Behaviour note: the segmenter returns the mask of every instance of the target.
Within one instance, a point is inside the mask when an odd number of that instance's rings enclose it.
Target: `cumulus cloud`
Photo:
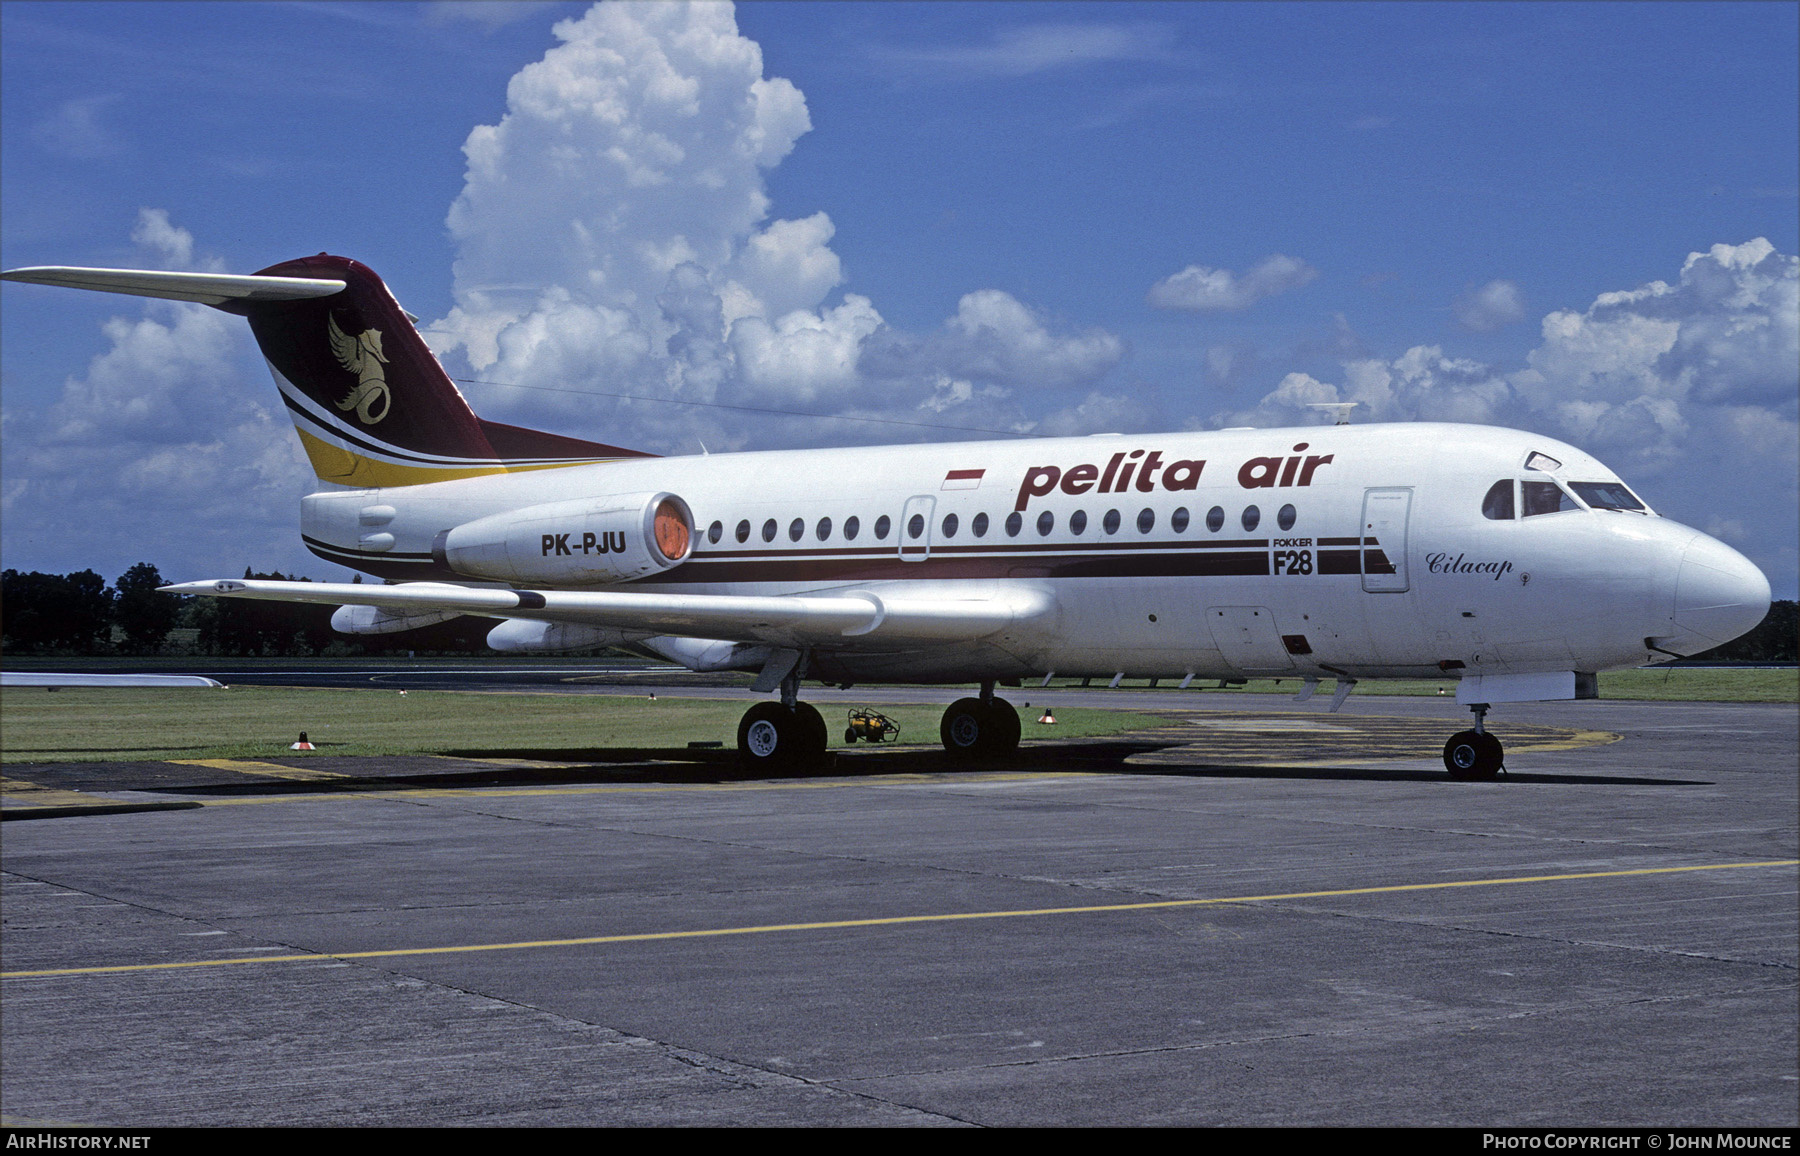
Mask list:
[[[1525,306],[1522,294],[1516,283],[1508,280],[1496,279],[1458,298],[1453,307],[1457,319],[1465,327],[1476,332],[1489,332],[1522,320],[1525,315]]]
[[[1675,284],[1655,281],[1636,289],[1602,294],[1586,311],[1559,310],[1544,317],[1541,344],[1528,356],[1529,369],[1513,376],[1513,383],[1532,411],[1550,416],[1567,435],[1589,439],[1597,449],[1615,448],[1654,458],[1674,457],[1700,415],[1711,419],[1730,412],[1761,413],[1774,428],[1793,427],[1800,389],[1800,258],[1778,253],[1765,238],[1738,245],[1719,244],[1688,257]]]
[[[55,402],[41,410],[7,410],[4,508],[9,540],[31,543],[33,555],[55,568],[59,553],[68,552],[67,568],[96,566],[109,576],[136,562],[168,553],[173,543],[204,572],[179,576],[231,575],[247,564],[298,566],[306,556],[293,535],[297,498],[311,488],[312,474],[241,320],[198,304],[156,301],[139,305],[139,316],[114,316],[101,327],[108,347],[91,359],[83,374],[66,378]],[[193,268],[194,238],[162,209],[142,209],[131,237],[157,267]],[[70,510],[80,510],[80,534],[70,536]]]
[[[179,271],[224,271],[223,262],[215,257],[196,263],[194,253],[194,238],[187,229],[174,225],[166,209],[146,207],[139,210],[137,221],[130,235],[133,243],[139,247],[139,262],[146,267]]]
[[[1718,244],[1705,253],[1690,253],[1675,284],[1655,280],[1636,289],[1603,293],[1586,310],[1560,309],[1542,319],[1542,341],[1527,357],[1527,369],[1514,371],[1448,355],[1438,346],[1415,346],[1395,359],[1359,358],[1343,361],[1344,381],[1334,392],[1367,405],[1374,420],[1440,420],[1533,423],[1600,451],[1617,450],[1646,463],[1673,459],[1699,423],[1731,422],[1751,444],[1791,445],[1790,429],[1800,405],[1800,258],[1779,253],[1762,238],[1739,245]],[[1278,388],[1259,403],[1258,412],[1294,417],[1290,393]],[[1480,291],[1511,308],[1517,301],[1509,294],[1488,295],[1496,281]]]
[[[1191,265],[1155,284],[1147,295],[1148,303],[1159,308],[1199,312],[1243,310],[1259,300],[1303,286],[1317,277],[1318,271],[1304,261],[1276,253],[1264,259],[1240,277],[1227,270]]]
[[[1078,404],[1060,409],[1047,416],[1038,426],[1038,431],[1049,436],[1074,436],[1098,433],[1116,432],[1127,433],[1147,430],[1156,426],[1158,414],[1142,401],[1128,396],[1111,395],[1095,391],[1090,393]]]
[[[485,386],[475,392],[478,406],[532,423],[555,411],[573,431],[650,449],[738,448],[748,444],[743,419],[702,408],[648,405],[598,394],[627,394],[686,402],[886,413],[953,411],[1018,425],[1011,389],[1089,387],[1123,355],[1119,339],[1101,332],[1063,333],[999,289],[975,290],[934,332],[908,333],[891,329],[868,297],[840,292],[846,281],[828,214],[772,220],[765,178],[812,126],[803,94],[785,79],[764,77],[760,47],[739,34],[729,5],[600,5],[553,28],[559,44],[513,77],[500,123],[474,128],[465,145],[467,179],[447,222],[457,247],[453,311],[424,330],[439,355],[462,359],[480,380],[511,386],[555,386],[562,394]],[[797,444],[820,433],[804,422],[767,430],[756,444]],[[967,393],[943,392],[945,379],[969,383]],[[861,401],[877,386],[878,405]]]
[[[1757,526],[1753,555],[1781,573],[1795,565],[1795,513],[1800,501],[1800,259],[1760,239],[1689,254],[1677,279],[1599,295],[1586,310],[1562,309],[1543,317],[1541,341],[1516,371],[1450,355],[1438,346],[1415,346],[1395,358],[1345,359],[1340,385],[1293,373],[1250,409],[1214,415],[1213,425],[1272,425],[1328,421],[1305,407],[1313,401],[1358,401],[1357,420],[1438,420],[1506,425],[1543,431],[1591,450],[1648,492],[1665,485],[1664,511],[1695,524]]]

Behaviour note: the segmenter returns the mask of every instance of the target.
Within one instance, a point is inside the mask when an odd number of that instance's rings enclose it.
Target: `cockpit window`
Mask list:
[[[1533,516],[1582,509],[1574,500],[1553,481],[1521,481],[1521,490],[1523,502],[1523,516],[1528,518]]]
[[[1616,482],[1570,482],[1571,487],[1584,502],[1593,509],[1626,511],[1648,514],[1648,509],[1624,484]]]
[[[1525,464],[1525,469],[1543,472],[1554,472],[1562,467],[1562,463],[1558,460],[1540,452],[1533,452],[1528,458]]]
[[[1492,520],[1511,520],[1515,518],[1514,492],[1512,479],[1504,479],[1495,483],[1489,490],[1483,500],[1482,511],[1485,518]]]

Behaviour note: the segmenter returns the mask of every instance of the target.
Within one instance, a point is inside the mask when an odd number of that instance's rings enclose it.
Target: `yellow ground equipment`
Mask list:
[[[870,710],[859,708],[853,708],[848,711],[848,726],[845,732],[845,743],[854,744],[859,738],[873,744],[897,738],[899,726],[886,716]]]

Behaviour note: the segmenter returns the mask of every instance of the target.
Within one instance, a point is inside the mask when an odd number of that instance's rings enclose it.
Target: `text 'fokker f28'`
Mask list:
[[[1452,677],[1475,722],[1446,743],[1445,764],[1455,777],[1488,778],[1501,769],[1502,747],[1482,724],[1491,703],[1593,697],[1596,671],[1688,656],[1744,634],[1765,616],[1771,587],[1752,562],[1704,533],[1658,516],[1595,457],[1558,441],[1518,431],[1465,425],[1379,424],[661,457],[477,418],[378,276],[358,262],[321,253],[247,276],[55,267],[12,270],[10,280],[201,302],[248,318],[322,487],[301,501],[303,540],[320,557],[390,581],[381,585],[219,580],[170,586],[177,593],[337,604],[333,627],[351,634],[401,631],[467,614],[497,619],[487,643],[501,652],[622,646],[703,671],[757,671],[754,688],[780,697],[751,707],[739,726],[740,752],[754,766],[797,766],[822,755],[828,738],[819,712],[799,698],[802,681],[975,683],[981,690],[945,711],[941,739],[957,755],[1005,755],[1018,745],[1021,721],[994,687],[1058,675],[1180,678],[1336,680],[1337,705],[1358,679]]]

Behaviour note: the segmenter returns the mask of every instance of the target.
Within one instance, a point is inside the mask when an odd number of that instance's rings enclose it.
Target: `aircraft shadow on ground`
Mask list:
[[[439,757],[484,762],[491,760],[529,760],[537,766],[488,765],[420,771],[415,763],[401,768],[379,758],[331,760],[329,769],[336,777],[327,781],[268,779],[229,782],[147,783],[137,788],[190,794],[245,795],[494,787],[656,784],[693,785],[825,779],[875,780],[904,776],[1002,773],[1084,774],[1287,781],[1451,782],[1442,770],[1363,765],[1354,753],[1344,752],[1341,765],[1317,765],[1332,753],[1309,750],[1307,764],[1213,762],[1184,744],[1147,740],[1111,739],[1032,745],[1010,759],[969,762],[927,747],[833,749],[823,767],[777,773],[741,770],[734,751],[624,748],[470,750],[437,752]],[[1707,785],[1707,781],[1620,774],[1517,771],[1502,774],[1497,783],[1667,787]],[[325,766],[312,758],[296,765]]]

